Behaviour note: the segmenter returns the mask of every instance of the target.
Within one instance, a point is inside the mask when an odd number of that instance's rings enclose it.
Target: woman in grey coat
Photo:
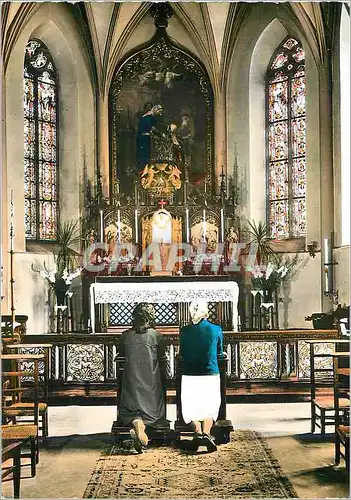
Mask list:
[[[163,384],[160,366],[160,360],[165,359],[165,347],[162,335],[154,329],[155,311],[152,304],[142,303],[137,305],[134,311],[132,328],[122,333],[118,346],[118,356],[125,357],[121,395],[118,416],[118,422],[123,425],[132,425],[130,433],[134,441],[135,449],[141,454],[142,447],[148,445],[148,437],[145,431],[146,426],[157,428],[168,424],[165,413],[165,405]]]

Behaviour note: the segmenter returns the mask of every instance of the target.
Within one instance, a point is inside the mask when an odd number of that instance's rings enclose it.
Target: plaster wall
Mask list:
[[[93,180],[95,167],[95,114],[93,93],[88,66],[74,21],[68,13],[65,4],[53,3],[39,3],[33,15],[24,26],[11,52],[4,79],[6,132],[3,136],[6,140],[5,147],[7,155],[3,166],[7,174],[6,184],[2,185],[2,212],[7,213],[8,195],[13,188],[15,208],[14,226],[15,236],[14,244],[15,280],[15,302],[21,305],[21,312],[16,308],[17,313],[27,314],[30,319],[30,330],[37,333],[49,330],[46,313],[42,316],[40,311],[45,311],[43,303],[46,284],[41,277],[36,284],[32,271],[28,272],[28,263],[35,257],[30,253],[26,253],[26,247],[24,225],[24,147],[23,132],[24,128],[23,113],[23,67],[26,42],[32,37],[38,37],[46,44],[53,58],[58,74],[58,98],[59,126],[58,130],[59,152],[59,199],[61,220],[79,220],[83,209],[83,172]],[[1,308],[3,314],[10,313],[9,280],[9,257],[5,260],[4,293]],[[48,260],[48,249],[43,243],[36,257],[40,260],[40,253]],[[3,254],[8,256],[8,242],[4,240]],[[32,300],[28,291],[33,289],[37,298]]]

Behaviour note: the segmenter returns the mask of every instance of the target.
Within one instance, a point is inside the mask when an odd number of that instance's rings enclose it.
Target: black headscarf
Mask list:
[[[138,333],[145,333],[147,329],[154,327],[155,319],[155,310],[153,305],[149,303],[140,303],[135,307],[133,314],[133,329]]]

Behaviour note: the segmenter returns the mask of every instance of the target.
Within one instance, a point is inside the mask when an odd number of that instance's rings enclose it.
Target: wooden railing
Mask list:
[[[231,387],[238,380],[258,381],[273,380],[277,381],[283,380],[299,381],[309,379],[309,347],[306,341],[313,339],[331,339],[339,337],[337,330],[268,330],[253,332],[224,332],[224,339],[225,350],[228,356],[227,373],[227,387]],[[51,381],[62,381],[65,385],[85,383],[102,383],[115,382],[117,376],[115,359],[117,352],[117,344],[121,333],[88,335],[76,334],[59,335],[55,334],[39,335],[26,335],[23,343],[52,343],[49,371]],[[179,334],[173,333],[164,333],[167,349],[167,354],[170,367],[167,382],[168,387],[174,387],[175,381],[175,361],[179,348]],[[33,353],[33,348],[27,350]],[[334,346],[330,345],[331,351]]]

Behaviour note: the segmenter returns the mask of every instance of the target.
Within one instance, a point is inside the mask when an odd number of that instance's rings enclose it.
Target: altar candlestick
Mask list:
[[[186,209],[186,242],[189,243],[190,241],[190,236],[189,219],[189,211],[187,207]]]
[[[121,224],[120,215],[120,209],[118,209],[117,214],[117,242],[120,243]]]
[[[103,210],[100,210],[100,241],[103,242],[104,242],[104,227],[103,214]]]
[[[222,207],[220,211],[220,215],[221,223],[220,221],[221,227],[221,241],[219,242],[223,243],[224,241],[224,210]]]
[[[139,210],[135,209],[135,243],[138,244],[138,211]]]
[[[204,208],[203,213],[203,242],[206,242],[206,211]]]

